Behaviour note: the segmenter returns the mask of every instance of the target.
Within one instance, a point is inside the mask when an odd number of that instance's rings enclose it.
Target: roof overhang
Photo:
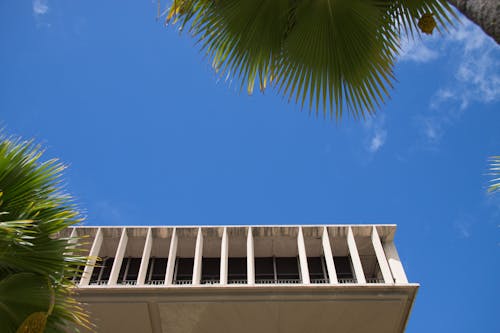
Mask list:
[[[145,286],[121,287],[95,286],[77,289],[78,298],[87,304],[98,332],[145,333],[175,332],[180,333],[238,332],[243,333],[301,333],[306,332],[325,333],[338,332],[361,333],[398,333],[404,331],[419,285],[414,283],[403,285],[361,285],[243,286],[179,286],[171,287]]]

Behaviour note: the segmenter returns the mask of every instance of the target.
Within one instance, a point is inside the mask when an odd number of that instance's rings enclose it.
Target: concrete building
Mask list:
[[[87,237],[86,252],[103,260],[96,265],[90,260],[81,278],[75,277],[79,298],[88,305],[99,332],[206,333],[232,332],[287,333],[365,332],[376,333],[404,332],[419,284],[408,282],[394,243],[395,225],[329,225],[313,226],[301,226],[105,227],[77,227],[67,230],[63,236],[75,235]]]

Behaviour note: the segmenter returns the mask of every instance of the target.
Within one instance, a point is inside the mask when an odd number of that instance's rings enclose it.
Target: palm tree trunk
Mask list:
[[[500,0],[449,0],[447,1],[458,9],[458,10],[472,21],[477,24],[500,45]]]

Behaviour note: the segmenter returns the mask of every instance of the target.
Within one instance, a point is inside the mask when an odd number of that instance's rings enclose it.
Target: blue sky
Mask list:
[[[499,332],[500,195],[487,195],[487,156],[500,153],[500,47],[467,21],[449,34],[427,37],[407,44],[395,70],[398,80],[388,102],[376,115],[363,122],[345,118],[341,122],[315,117],[280,98],[272,90],[250,96],[216,76],[190,37],[156,21],[156,1],[43,0],[27,1],[7,0],[0,2],[0,123],[8,134],[35,139],[46,147],[46,157],[58,157],[68,164],[66,185],[86,214],[88,225],[254,224],[398,223],[396,242],[411,282],[422,283],[406,332]]]

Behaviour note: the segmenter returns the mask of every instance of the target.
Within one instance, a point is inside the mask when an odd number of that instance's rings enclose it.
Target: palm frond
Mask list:
[[[492,193],[499,192],[500,190],[500,156],[492,156],[490,159],[490,165],[489,172],[490,170],[489,176],[490,174],[493,178],[489,181],[491,183],[490,184],[488,188],[488,192]]]
[[[201,48],[212,60],[212,66],[221,75],[241,83],[241,88],[252,94],[256,85],[262,90],[271,87],[287,98],[318,113],[321,108],[325,114],[341,118],[344,108],[356,119],[374,111],[386,101],[395,80],[393,70],[401,36],[419,34],[418,21],[425,13],[431,13],[439,27],[444,27],[452,21],[453,13],[445,0],[400,0],[396,1],[382,0],[328,0],[324,1],[304,0],[175,0],[169,2],[170,7],[164,12],[165,22],[178,25],[181,31],[188,30],[196,39]]]
[[[28,324],[40,316],[36,315],[28,319],[31,314],[43,312],[47,314],[47,331],[54,331],[72,325],[89,326],[88,315],[73,297],[73,283],[71,279],[81,266],[85,265],[87,257],[83,256],[79,239],[56,238],[57,233],[82,220],[70,196],[63,191],[61,183],[61,173],[66,167],[56,160],[41,161],[43,150],[32,142],[1,138],[0,143],[0,289],[4,287],[4,292],[0,291],[0,320],[13,327],[19,327],[26,319]],[[52,296],[45,291],[54,289],[56,303],[52,314],[39,304],[46,304]],[[21,280],[32,286],[33,297],[27,296],[22,286],[17,285]]]

